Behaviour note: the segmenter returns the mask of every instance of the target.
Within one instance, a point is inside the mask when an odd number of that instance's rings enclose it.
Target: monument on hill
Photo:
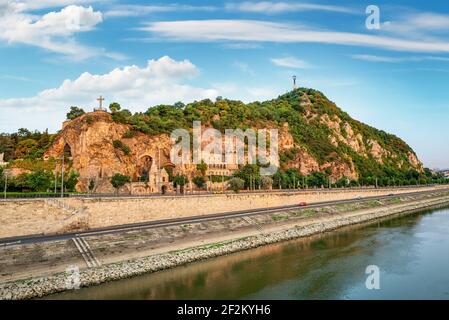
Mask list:
[[[101,94],[96,100],[99,101],[99,106],[98,108],[94,108],[94,111],[106,111],[104,112],[108,111],[102,107],[103,101],[105,100],[102,96]]]

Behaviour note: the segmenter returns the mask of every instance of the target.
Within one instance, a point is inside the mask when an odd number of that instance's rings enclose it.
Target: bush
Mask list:
[[[130,149],[127,145],[123,144],[120,140],[114,140],[113,143],[114,148],[119,149],[126,155],[129,155],[130,151]]]
[[[71,106],[70,109],[70,110],[66,115],[66,116],[68,120],[72,120],[86,113],[85,112],[82,108],[80,108],[75,106]]]
[[[136,135],[136,131],[130,130],[129,130],[125,132],[123,136],[123,138],[132,138]]]
[[[199,188],[204,188],[205,184],[205,182],[206,182],[204,177],[202,176],[195,176],[192,180],[195,185]]]
[[[120,187],[124,186],[125,184],[130,182],[130,180],[131,180],[129,176],[120,174],[121,173],[117,173],[113,175],[110,181],[112,185],[116,190],[117,194]]]
[[[260,180],[261,185],[262,189],[267,190],[271,189],[273,184],[273,179],[267,176],[262,176]]]
[[[231,179],[228,182],[229,188],[235,192],[239,192],[238,191],[243,189],[244,188],[245,182],[243,179],[237,178],[236,177]]]

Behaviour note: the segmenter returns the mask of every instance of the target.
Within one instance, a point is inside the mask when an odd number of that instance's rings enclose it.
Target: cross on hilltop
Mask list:
[[[96,100],[99,101],[99,107],[98,109],[94,109],[94,111],[105,111],[107,110],[103,109],[102,104],[105,99],[102,96],[101,94]]]

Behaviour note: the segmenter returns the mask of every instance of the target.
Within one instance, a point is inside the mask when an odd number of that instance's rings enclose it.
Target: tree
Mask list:
[[[111,113],[115,113],[121,110],[121,108],[120,104],[116,102],[112,102],[109,106],[109,110],[110,108]]]
[[[32,190],[38,192],[44,192],[48,190],[52,185],[53,180],[53,176],[50,172],[43,170],[38,170],[31,173],[26,176],[26,185]]]
[[[113,175],[111,179],[111,183],[112,185],[116,190],[117,195],[118,195],[119,189],[125,185],[125,184],[130,182],[130,180],[131,180],[129,176],[120,174],[121,173],[117,173]]]
[[[95,182],[92,178],[91,180],[90,178],[88,186],[89,193],[93,193],[93,192],[95,188]]]
[[[70,109],[70,111],[66,114],[68,120],[72,120],[85,114],[85,111],[81,108],[75,106],[71,106]]]
[[[174,187],[178,186],[176,185],[183,186],[188,182],[188,180],[187,176],[178,173],[177,175],[173,177],[173,183]]]
[[[242,189],[244,188],[245,182],[244,180],[236,177],[231,179],[228,182],[229,188],[235,192],[237,192]]]
[[[72,170],[66,178],[64,182],[64,186],[67,190],[71,192],[75,191],[76,184],[78,183],[78,179],[79,175],[77,172]]]
[[[198,172],[199,170],[204,177],[206,174],[207,169],[208,167],[206,163],[205,164],[204,160],[201,160],[201,163],[197,164],[196,168],[197,168]]]
[[[244,182],[244,187],[248,188],[250,187],[255,188],[255,184],[259,181],[260,177],[259,167],[257,165],[253,164],[246,164],[241,168],[233,174],[234,177],[242,179]]]
[[[205,182],[206,182],[204,177],[202,176],[195,176],[192,180],[195,185],[199,188],[204,188]]]
[[[178,173],[176,176],[174,176],[172,181],[175,188],[176,188],[179,184],[181,193],[185,192],[184,191],[184,187],[188,180],[187,176]]]
[[[260,180],[261,186],[264,190],[268,190],[272,188],[273,183],[273,179],[267,176],[262,176]]]

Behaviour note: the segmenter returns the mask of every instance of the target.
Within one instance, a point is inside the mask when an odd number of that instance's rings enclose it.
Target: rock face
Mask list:
[[[170,141],[168,135],[149,136],[139,132],[132,131],[130,126],[114,122],[110,114],[103,111],[88,113],[74,120],[65,123],[63,130],[49,150],[45,154],[46,158],[52,157],[59,158],[65,149],[65,155],[69,156],[68,166],[76,170],[80,175],[77,191],[87,191],[92,180],[95,185],[95,192],[113,192],[114,190],[109,180],[116,172],[130,176],[134,180],[150,171],[153,162],[162,166],[169,163]],[[119,141],[130,149],[128,154],[121,149],[114,146],[114,141]]]
[[[247,123],[247,127],[262,128],[277,128],[279,132],[279,151],[282,169],[297,168],[303,176],[317,171],[326,172],[335,181],[343,177],[356,180],[361,177],[361,172],[383,167],[396,168],[405,171],[411,169],[422,172],[424,167],[413,151],[405,142],[394,136],[370,127],[351,118],[319,92],[309,89],[298,89],[276,99],[263,103],[279,104],[284,113],[278,113],[278,119],[270,117]],[[85,192],[93,188],[95,192],[114,192],[109,179],[116,173],[128,175],[135,181],[148,173],[154,163],[159,168],[169,166],[175,175],[179,171],[193,177],[197,170],[195,165],[174,166],[170,161],[170,152],[172,145],[168,134],[148,135],[134,129],[131,125],[115,122],[110,114],[104,111],[95,111],[81,116],[71,121],[64,122],[63,127],[53,144],[45,154],[45,158],[60,158],[63,153],[68,154],[67,169],[74,168],[80,175],[77,190]],[[209,112],[209,123],[220,121],[220,114]],[[246,105],[245,110],[249,113],[254,106]],[[159,121],[174,120],[165,118]]]

